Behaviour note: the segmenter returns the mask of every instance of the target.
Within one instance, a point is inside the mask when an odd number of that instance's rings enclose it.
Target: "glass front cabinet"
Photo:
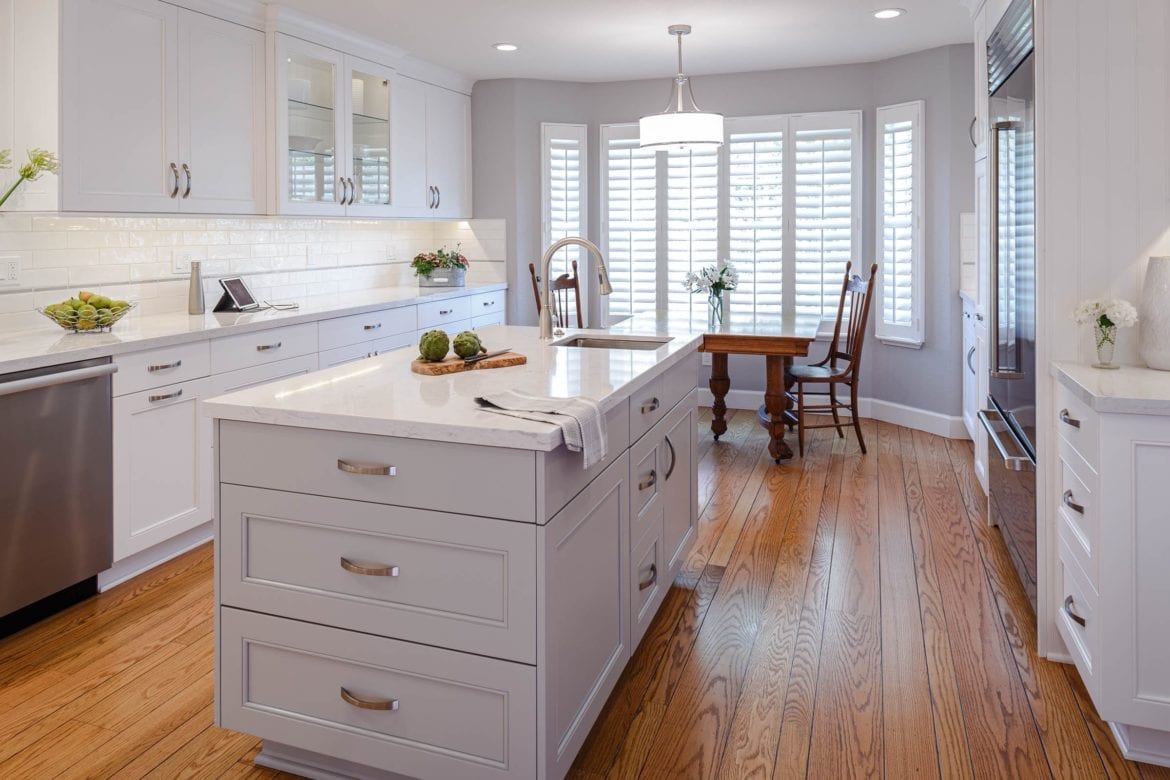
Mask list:
[[[278,197],[282,214],[348,215],[353,216],[392,216],[394,203],[391,182],[391,69],[283,34],[277,34],[277,135]]]

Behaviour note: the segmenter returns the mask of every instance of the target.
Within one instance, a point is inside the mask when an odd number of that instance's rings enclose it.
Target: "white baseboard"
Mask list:
[[[876,399],[858,398],[858,412],[861,417],[882,421],[952,439],[970,439],[961,416],[951,416]],[[764,391],[732,390],[727,395],[725,402],[729,408],[750,410],[759,408],[764,402]],[[699,387],[699,405],[710,406],[713,402],[713,397],[709,389]]]
[[[116,562],[111,568],[98,574],[98,591],[103,592],[205,543],[213,538],[213,523],[208,521],[165,542]]]
[[[1124,757],[1128,760],[1147,763],[1170,768],[1170,733],[1141,727],[1109,722],[1109,726]]]

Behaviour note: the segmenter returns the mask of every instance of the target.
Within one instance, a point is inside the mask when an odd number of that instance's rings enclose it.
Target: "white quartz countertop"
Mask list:
[[[561,347],[540,341],[536,327],[494,326],[478,330],[488,350],[509,348],[528,357],[525,366],[474,370],[443,376],[423,376],[410,372],[410,362],[418,356],[414,349],[402,349],[371,358],[225,395],[204,401],[204,414],[222,419],[522,449],[551,451],[564,442],[559,427],[482,411],[473,399],[506,390],[553,398],[583,397],[596,401],[606,411],[698,349],[702,332],[664,332],[653,317],[628,320],[622,329],[625,334],[672,336],[671,340],[655,351]],[[594,330],[571,330],[557,340],[579,334],[605,334]]]
[[[1051,365],[1051,374],[1062,384],[1093,409],[1101,413],[1170,415],[1170,372],[1135,366],[1124,366],[1116,370],[1104,370],[1081,364],[1058,362]]]
[[[307,297],[299,302],[299,309],[286,311],[270,310],[240,313],[207,313],[203,315],[189,315],[185,313],[142,315],[132,312],[108,333],[72,333],[64,331],[46,319],[43,327],[0,334],[0,374],[176,344],[361,313],[506,289],[507,284],[493,283],[454,288],[421,288],[411,285]]]

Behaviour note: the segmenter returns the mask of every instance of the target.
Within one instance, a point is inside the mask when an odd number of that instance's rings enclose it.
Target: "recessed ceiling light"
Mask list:
[[[512,52],[517,51],[519,47],[512,43],[503,42],[499,43],[493,44],[493,48],[502,52]]]
[[[873,15],[876,19],[883,20],[893,19],[901,16],[906,13],[905,9],[899,8],[883,8],[885,9],[874,10]]]

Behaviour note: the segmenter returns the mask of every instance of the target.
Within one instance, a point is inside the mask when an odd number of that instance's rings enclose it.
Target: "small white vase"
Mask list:
[[[1170,371],[1170,257],[1150,257],[1140,302],[1140,356],[1150,368]]]

